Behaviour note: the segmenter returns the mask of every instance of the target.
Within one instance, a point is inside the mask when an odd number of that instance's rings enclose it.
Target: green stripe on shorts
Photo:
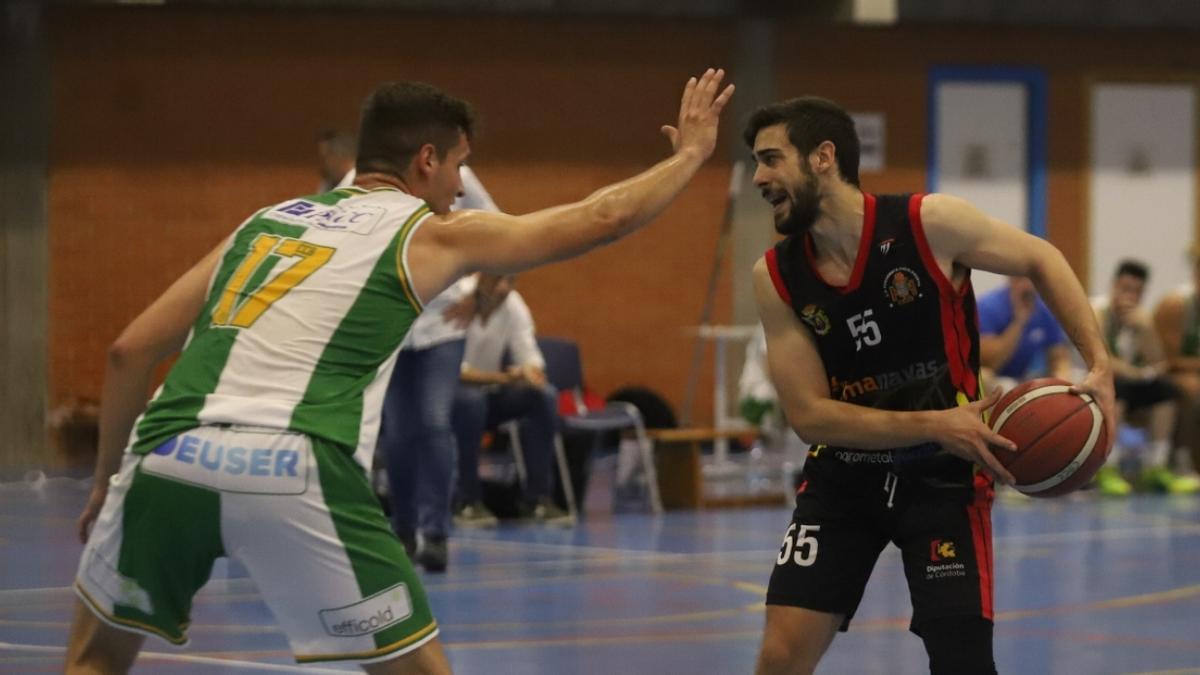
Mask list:
[[[124,580],[124,597],[130,602],[115,604],[113,613],[116,619],[152,626],[176,641],[184,638],[183,631],[189,620],[192,597],[208,580],[214,560],[225,555],[220,532],[220,496],[215,491],[144,473],[139,463],[131,485],[124,499],[121,547],[116,569]]]
[[[341,612],[339,616],[354,616],[360,619],[374,619],[365,615],[376,612],[377,602],[370,600],[376,596],[381,603],[398,594],[407,594],[411,611],[405,618],[390,612],[390,606],[379,618],[378,624],[385,627],[373,634],[376,647],[382,653],[397,649],[430,632],[434,624],[432,614],[419,579],[398,538],[393,534],[363,470],[353,459],[349,451],[313,437],[313,450],[317,463],[321,488],[337,534],[345,550],[363,598],[363,612]],[[349,655],[329,655],[329,659],[346,659]],[[304,660],[325,660],[318,656],[312,655]]]

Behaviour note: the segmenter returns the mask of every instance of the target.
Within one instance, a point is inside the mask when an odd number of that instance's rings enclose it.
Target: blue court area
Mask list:
[[[790,516],[788,508],[610,516],[592,515],[574,531],[515,527],[463,534],[452,540],[450,572],[425,579],[456,673],[635,674],[751,673],[761,631],[764,588]],[[1100,501],[1086,496],[1047,502],[1012,496],[999,499],[994,513],[996,588],[996,654],[1000,672],[1021,674],[1200,673],[1200,498],[1139,497],[1124,501]],[[80,550],[72,528],[87,491],[80,482],[56,478],[40,484],[0,485],[0,673],[59,672],[72,599],[70,585]],[[214,579],[196,599],[189,647],[179,650],[150,639],[135,673],[343,672],[348,666],[296,666],[252,582],[234,565],[218,565]],[[922,643],[906,631],[909,605],[898,553],[892,548],[882,556],[851,632],[836,639],[820,673],[927,673]]]

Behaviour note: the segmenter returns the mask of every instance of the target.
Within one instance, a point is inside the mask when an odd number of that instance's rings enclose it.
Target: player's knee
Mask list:
[[[930,660],[930,675],[996,675],[992,645],[993,623],[981,617],[944,617],[924,621],[919,628]]]
[[[756,675],[806,675],[813,672],[820,655],[805,648],[801,641],[791,640],[783,636],[772,636],[768,634],[764,637],[761,647],[756,671]]]

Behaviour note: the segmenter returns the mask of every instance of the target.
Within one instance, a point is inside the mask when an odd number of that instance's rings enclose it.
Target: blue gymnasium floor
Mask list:
[[[594,516],[573,531],[516,526],[464,534],[451,541],[451,571],[425,580],[457,673],[522,674],[751,673],[761,630],[764,587],[789,518],[787,508],[671,513],[659,519],[648,515]],[[996,655],[1000,672],[1021,674],[1200,673],[1200,498],[1139,497],[1114,503],[1086,497],[1039,503],[1015,496],[998,500],[994,514],[997,624]],[[87,493],[80,482],[54,478],[36,487],[25,484],[0,485],[0,673],[59,672],[72,597],[69,586],[80,551],[72,525]],[[180,651],[150,639],[135,673],[344,672],[337,666],[300,667],[290,660],[286,642],[250,582],[236,567],[219,564],[212,581],[196,598],[190,646]],[[819,673],[927,673],[922,644],[906,631],[909,605],[898,553],[891,547],[881,559],[851,632],[836,639]]]

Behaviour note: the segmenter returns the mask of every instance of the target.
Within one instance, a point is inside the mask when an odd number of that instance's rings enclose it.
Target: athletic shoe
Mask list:
[[[448,552],[447,541],[444,536],[423,537],[422,544],[416,556],[416,560],[427,572],[440,573],[446,570],[448,562]]]
[[[1129,495],[1132,491],[1132,485],[1122,477],[1118,469],[1112,466],[1103,466],[1097,473],[1095,479],[1096,486],[1100,494],[1106,496],[1114,496],[1119,497]]]
[[[454,515],[453,520],[455,526],[465,528],[490,528],[498,526],[498,518],[480,502],[464,504]]]
[[[401,542],[404,548],[406,554],[411,561],[413,559],[417,549],[417,544],[415,535],[407,533],[397,533],[397,537]]]
[[[575,518],[569,513],[561,509],[549,499],[545,499],[538,502],[532,509],[530,513],[530,519],[535,522],[540,524],[571,527],[575,524]]]
[[[1200,480],[1193,476],[1182,476],[1175,473],[1166,467],[1155,467],[1144,470],[1138,480],[1138,488],[1148,491],[1172,494],[1189,494],[1200,491]]]

